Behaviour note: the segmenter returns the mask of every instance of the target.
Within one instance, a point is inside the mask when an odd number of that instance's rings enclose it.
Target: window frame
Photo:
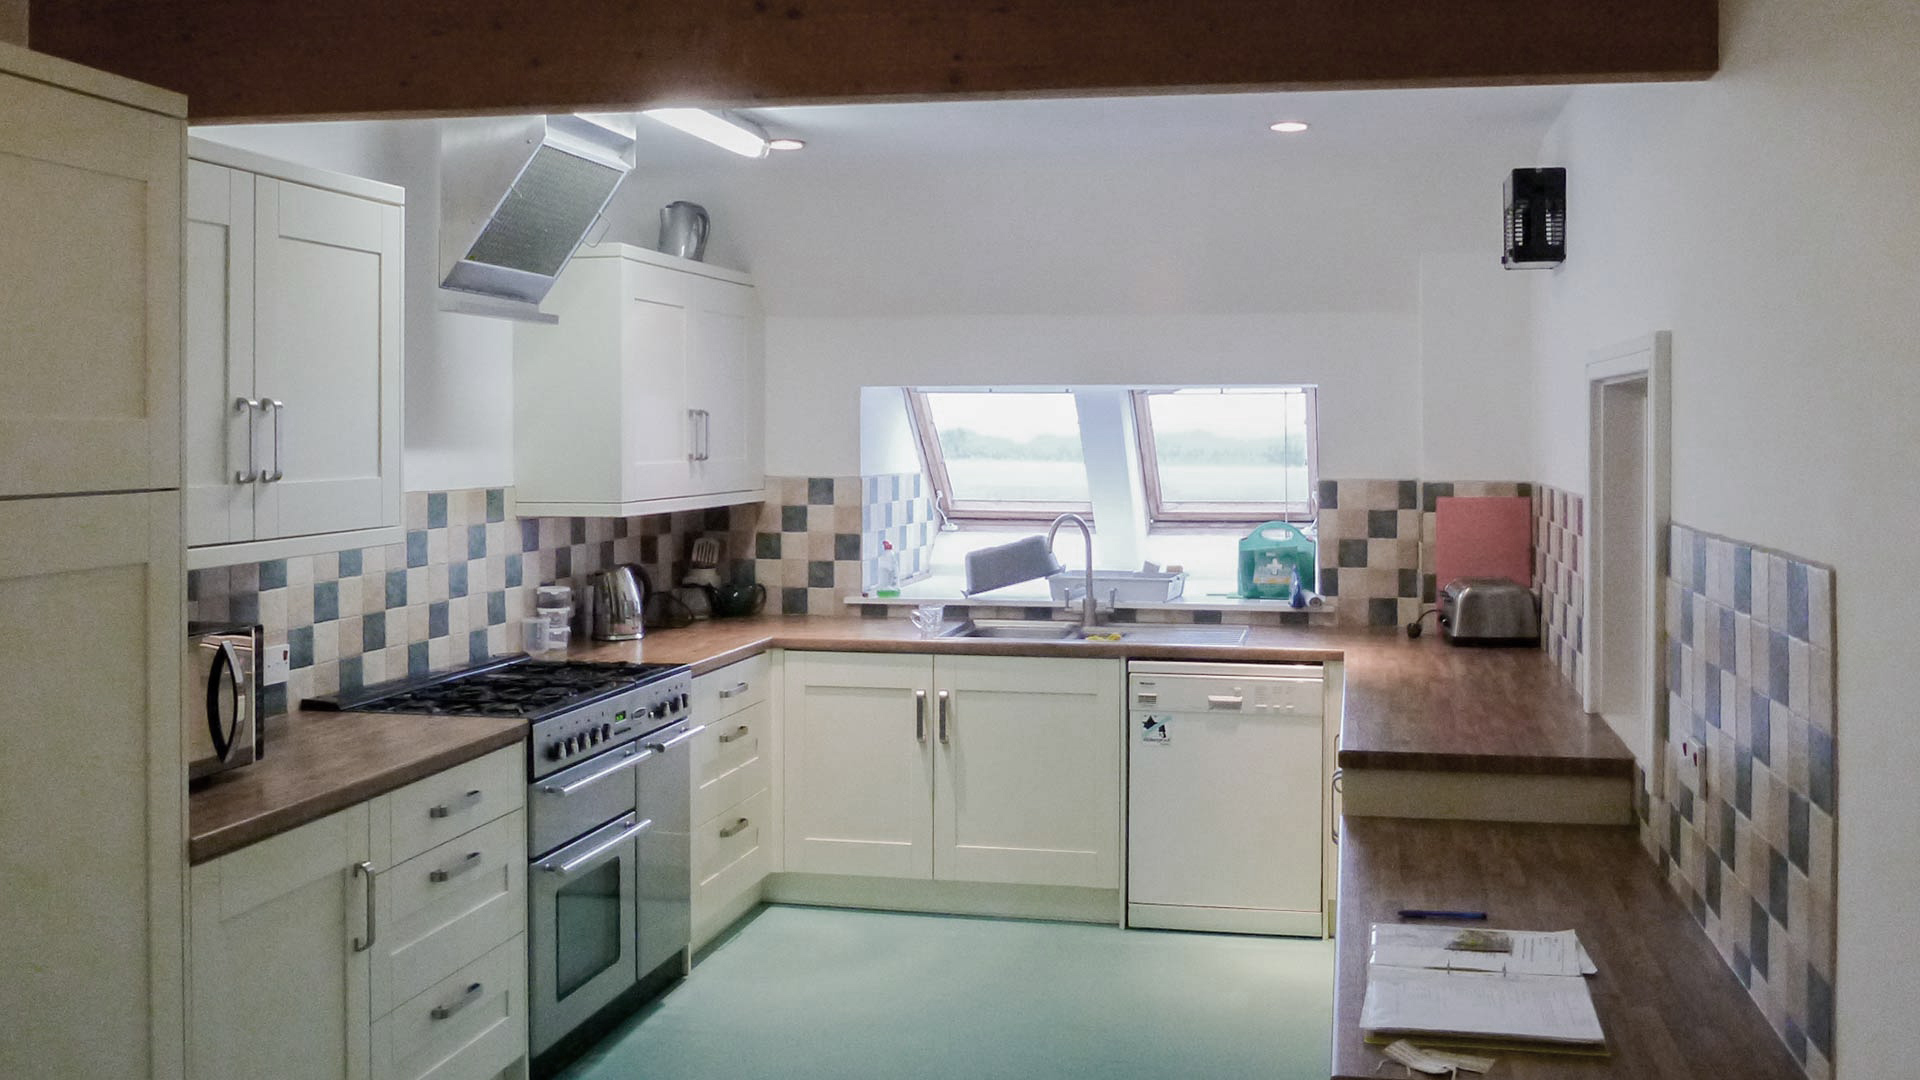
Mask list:
[[[917,387],[903,387],[922,464],[932,485],[936,507],[942,516],[954,524],[1047,525],[1063,514],[1076,514],[1093,523],[1092,502],[1041,503],[1012,500],[966,500],[956,499],[927,397],[928,391]],[[972,390],[941,387],[933,393],[991,393],[986,390]],[[1005,392],[1050,393],[1054,390],[1010,389]],[[1070,388],[1057,391],[1072,400],[1074,396]]]
[[[1309,385],[1277,385],[1258,387],[1264,390],[1297,391],[1304,395],[1306,411],[1307,489],[1304,503],[1256,502],[1169,503],[1163,500],[1149,398],[1156,394],[1171,394],[1183,389],[1217,389],[1212,387],[1181,387],[1135,388],[1130,390],[1134,429],[1146,502],[1147,528],[1151,531],[1189,530],[1199,528],[1241,528],[1275,520],[1314,522],[1317,512],[1318,476],[1318,440],[1317,387]],[[1231,390],[1237,387],[1221,386],[1219,390]]]

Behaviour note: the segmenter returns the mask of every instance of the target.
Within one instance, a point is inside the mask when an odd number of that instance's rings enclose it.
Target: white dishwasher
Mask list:
[[[1322,816],[1324,674],[1321,666],[1136,661],[1129,664],[1127,923],[1132,927],[1323,937]]]

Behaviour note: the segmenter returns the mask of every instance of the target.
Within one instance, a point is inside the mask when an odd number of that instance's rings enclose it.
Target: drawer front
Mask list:
[[[391,827],[391,862],[398,864],[524,805],[526,789],[524,747],[516,744],[407,786],[389,796]]]
[[[697,677],[694,682],[694,715],[699,721],[710,725],[736,712],[769,699],[770,658],[762,654]]]
[[[692,753],[693,797],[692,820],[704,821],[768,785],[770,773],[772,705],[763,700],[737,712],[716,723],[710,721],[695,740]]]
[[[372,1023],[373,1080],[489,1080],[527,1055],[526,940],[517,935]]]
[[[756,887],[769,871],[771,851],[768,845],[771,801],[769,791],[764,789],[727,809],[696,829],[692,842],[693,878],[693,922],[699,926],[705,917],[749,889]]]
[[[527,928],[525,812],[515,811],[380,873],[376,889],[377,934],[372,977],[373,1015],[378,1015],[413,997]]]

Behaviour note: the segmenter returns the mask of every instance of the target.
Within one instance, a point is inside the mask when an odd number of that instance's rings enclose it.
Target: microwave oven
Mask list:
[[[264,741],[259,707],[262,628],[256,625],[190,623],[188,629],[188,656],[182,709],[188,780],[202,782],[220,772],[250,764],[264,755]]]

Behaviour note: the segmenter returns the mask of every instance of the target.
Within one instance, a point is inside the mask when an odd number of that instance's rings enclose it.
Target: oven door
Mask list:
[[[531,1051],[539,1054],[636,983],[638,974],[635,957],[637,848],[639,838],[652,827],[652,822],[630,813],[533,863],[529,876]]]

